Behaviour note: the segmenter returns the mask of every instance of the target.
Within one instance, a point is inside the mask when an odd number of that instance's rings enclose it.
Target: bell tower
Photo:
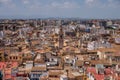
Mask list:
[[[63,37],[63,30],[62,26],[60,26],[59,37],[59,49],[62,49],[63,47],[64,38]]]

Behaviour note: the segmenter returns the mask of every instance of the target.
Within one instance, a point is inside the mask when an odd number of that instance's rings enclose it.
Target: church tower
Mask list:
[[[59,49],[62,49],[63,47],[64,40],[63,37],[63,30],[62,26],[60,26],[59,37]]]

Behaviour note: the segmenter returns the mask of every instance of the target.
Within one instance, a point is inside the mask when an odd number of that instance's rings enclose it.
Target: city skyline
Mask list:
[[[73,17],[84,18],[96,18],[94,19],[100,18],[98,19],[110,18],[119,19],[120,17],[119,12],[120,14],[119,8],[120,10],[120,1],[118,0],[48,0],[50,1],[42,0],[0,0],[0,18],[39,18],[56,17],[69,18]]]

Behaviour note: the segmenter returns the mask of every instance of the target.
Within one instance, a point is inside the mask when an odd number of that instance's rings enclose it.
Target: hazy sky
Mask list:
[[[71,17],[88,18],[119,18],[120,20],[120,0],[0,0],[0,18],[36,18],[53,17]]]

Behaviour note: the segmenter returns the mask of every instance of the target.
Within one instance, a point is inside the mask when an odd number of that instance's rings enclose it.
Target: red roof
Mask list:
[[[7,65],[10,64],[10,68],[17,67],[18,66],[18,62],[0,62],[0,70],[4,68],[6,68]]]
[[[5,74],[5,79],[11,79],[11,70],[13,67],[17,67],[18,65],[18,63],[16,62],[0,62],[0,69],[3,69]],[[10,64],[9,68],[7,68],[7,65]]]
[[[105,69],[106,76],[107,75],[109,75],[113,73],[113,71],[109,68]]]
[[[120,76],[118,76],[118,80],[120,80]]]
[[[92,67],[88,67],[87,69],[88,70],[86,71],[94,74],[98,74],[96,72],[96,69]]]
[[[5,79],[11,79],[11,75],[9,74],[7,75],[5,75]]]
[[[96,80],[104,80],[104,75],[102,74],[103,75],[99,74],[95,74],[94,77]]]
[[[0,62],[0,70],[6,67],[6,66],[5,62]]]

